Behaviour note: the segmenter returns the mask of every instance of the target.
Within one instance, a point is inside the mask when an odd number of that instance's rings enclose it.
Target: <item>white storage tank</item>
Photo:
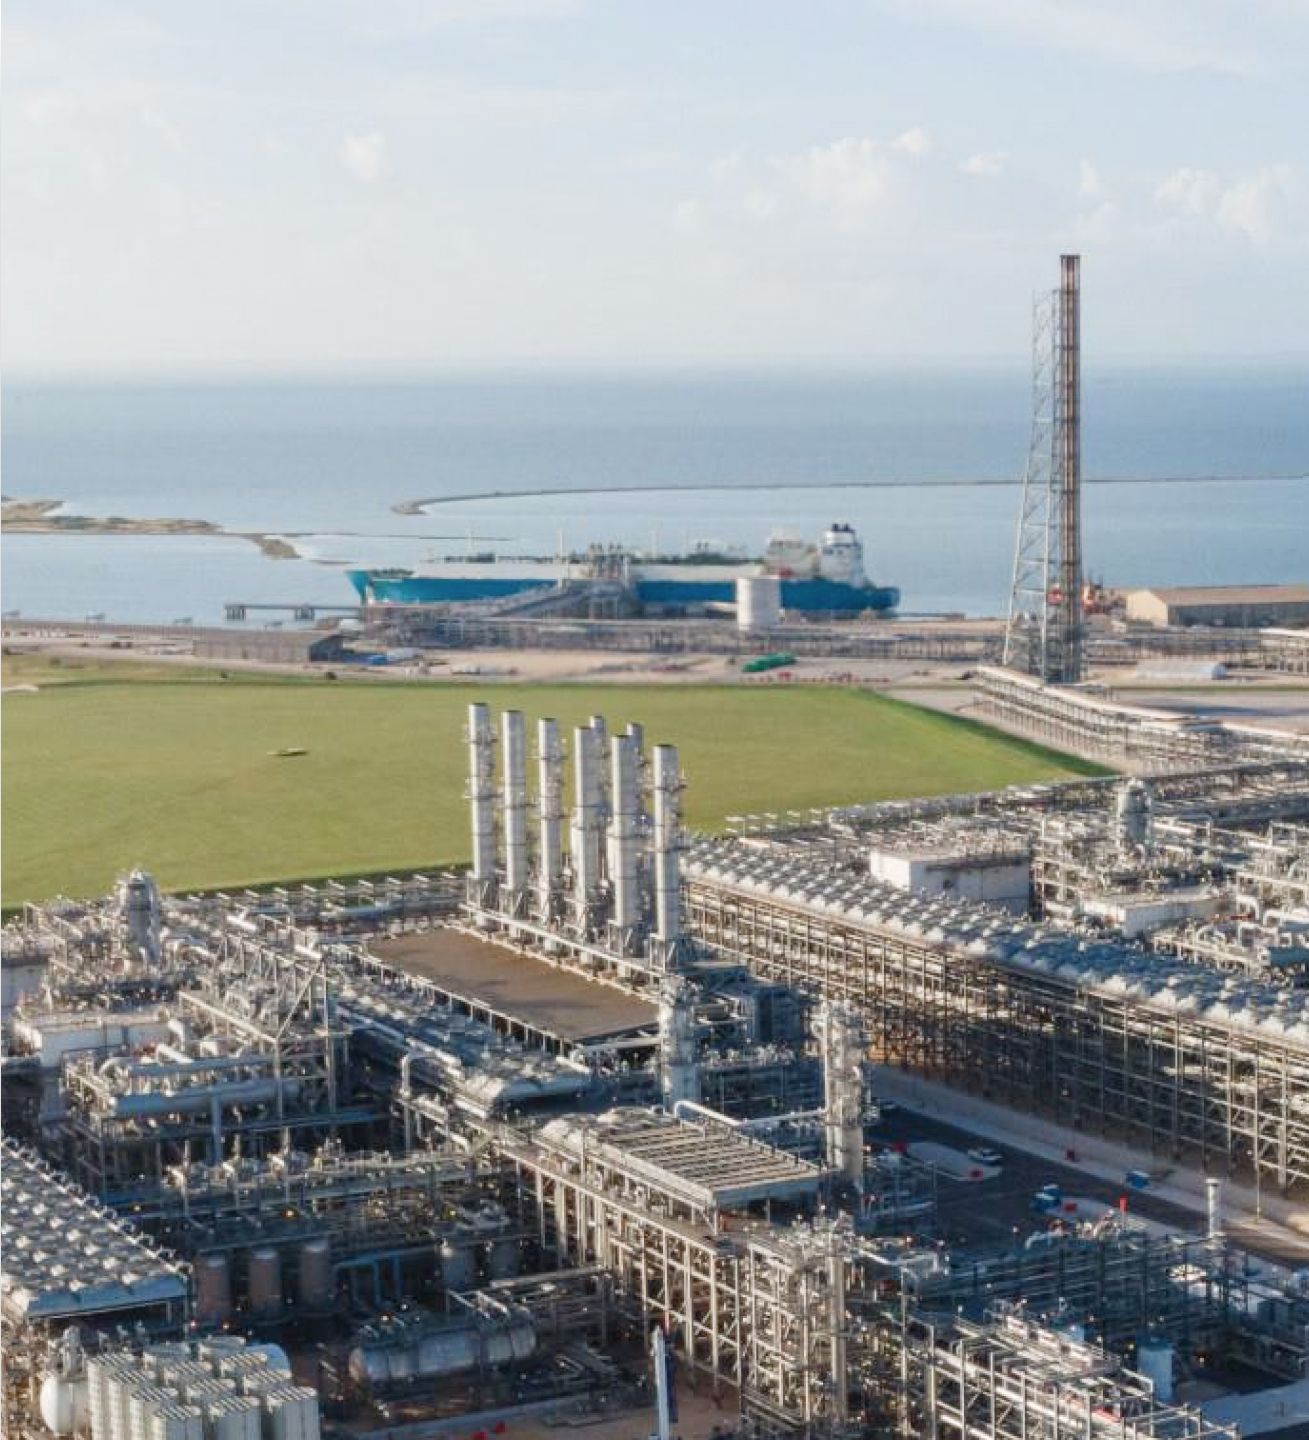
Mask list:
[[[75,1377],[51,1372],[45,1376],[40,1389],[39,1406],[41,1417],[48,1429],[58,1436],[69,1436],[75,1433],[85,1433],[90,1426],[92,1416],[89,1379],[84,1375]]]
[[[741,576],[736,580],[736,597],[738,630],[753,633],[777,628],[781,621],[781,582],[779,577],[771,575]]]
[[[279,1316],[283,1306],[282,1285],[282,1264],[280,1252],[271,1246],[260,1246],[250,1252],[248,1261],[247,1292],[248,1311],[251,1317],[267,1319]]]
[[[350,1375],[357,1384],[375,1387],[403,1383],[412,1379],[451,1376],[528,1359],[536,1349],[536,1333],[530,1316],[520,1313],[503,1322],[443,1327],[413,1336],[399,1336],[352,1349],[348,1362]]]
[[[325,1237],[317,1237],[300,1244],[298,1256],[297,1287],[297,1303],[303,1312],[319,1313],[332,1309],[335,1294],[330,1241]]]
[[[230,1318],[232,1311],[232,1296],[230,1259],[226,1251],[199,1255],[194,1263],[195,1321],[201,1328],[211,1328],[223,1325]]]

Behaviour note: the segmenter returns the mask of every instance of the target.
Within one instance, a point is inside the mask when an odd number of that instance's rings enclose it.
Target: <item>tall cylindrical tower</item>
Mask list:
[[[653,821],[655,908],[654,936],[661,960],[666,966],[675,964],[682,941],[680,878],[681,823],[681,792],[682,784],[676,747],[669,745],[657,745],[653,751]]]
[[[662,1093],[665,1107],[671,1111],[679,1101],[700,1101],[700,1079],[697,1061],[695,1023],[695,993],[690,984],[681,976],[668,976],[661,983],[659,1013],[659,1046]]]
[[[563,754],[556,720],[542,717],[538,722],[539,856],[537,888],[538,916],[548,920],[556,913],[562,886],[563,858]]]
[[[615,933],[613,938],[621,953],[630,951],[632,939],[642,919],[638,881],[639,801],[636,741],[629,735],[615,735],[611,743],[611,782],[612,810],[608,834],[608,869],[613,898],[612,920]]]
[[[528,831],[528,805],[526,771],[526,732],[524,714],[517,710],[508,710],[502,714],[503,788],[502,793],[505,865],[501,904],[510,913],[521,910],[526,898],[529,875]]]
[[[472,852],[472,880],[477,890],[476,898],[479,904],[487,905],[493,902],[496,877],[495,785],[494,737],[488,706],[480,701],[469,705],[465,737],[468,746],[469,764],[468,796],[471,810]]]
[[[601,818],[601,763],[598,737],[594,728],[578,726],[574,733],[574,803],[570,833],[570,847],[573,875],[574,903],[580,930],[589,927],[601,880],[601,848],[603,829]]]

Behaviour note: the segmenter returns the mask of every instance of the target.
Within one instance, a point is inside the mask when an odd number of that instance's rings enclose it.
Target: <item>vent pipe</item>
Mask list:
[[[1215,1242],[1220,1241],[1223,1236],[1221,1213],[1221,1195],[1222,1183],[1219,1178],[1206,1178],[1207,1204],[1207,1235],[1209,1240]]]

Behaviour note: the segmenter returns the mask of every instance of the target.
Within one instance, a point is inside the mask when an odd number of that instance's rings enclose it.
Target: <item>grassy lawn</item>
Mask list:
[[[837,689],[771,690],[702,686],[366,685],[242,676],[223,681],[210,672],[109,665],[68,668],[6,663],[6,684],[39,683],[40,693],[10,693],[3,701],[3,903],[54,894],[103,894],[118,873],[136,863],[150,869],[167,888],[207,887],[458,862],[466,858],[465,751],[460,738],[467,702],[485,697],[495,709],[521,707],[530,719],[551,714],[568,727],[601,710],[615,727],[635,718],[646,723],[648,742],[677,742],[689,783],[685,804],[691,826],[713,828],[729,814],[981,788],[1095,772],[1093,767],[971,724],[864,693]],[[307,756],[277,759],[270,751],[305,746]]]

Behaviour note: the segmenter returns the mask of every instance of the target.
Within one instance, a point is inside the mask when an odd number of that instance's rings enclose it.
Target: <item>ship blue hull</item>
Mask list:
[[[363,601],[413,605],[460,603],[494,599],[554,585],[551,578],[471,576],[409,576],[354,569],[347,574]],[[781,606],[791,612],[827,614],[888,611],[899,605],[900,593],[896,587],[858,587],[820,578],[781,580]],[[734,603],[736,598],[734,580],[648,579],[638,576],[635,581],[636,596],[643,605],[670,609]]]

